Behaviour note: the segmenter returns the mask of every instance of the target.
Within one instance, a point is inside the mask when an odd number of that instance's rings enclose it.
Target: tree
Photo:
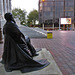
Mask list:
[[[26,11],[19,8],[16,8],[12,10],[12,13],[15,19],[19,19],[20,20],[20,24],[25,25],[26,21]]]
[[[38,11],[36,10],[32,10],[34,11],[31,11],[27,17],[28,19],[27,20],[29,24],[31,24],[35,25],[36,23],[37,20],[38,22]]]

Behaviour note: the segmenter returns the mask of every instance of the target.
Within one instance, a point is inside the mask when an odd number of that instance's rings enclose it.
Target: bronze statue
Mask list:
[[[24,35],[23,34],[19,29],[15,21],[14,20],[13,15],[10,13],[6,13],[4,16],[6,20],[6,22],[3,28],[4,40],[4,50],[2,58],[2,62],[3,62],[5,69],[7,72],[10,72],[14,70],[20,70],[22,73],[29,72],[42,69],[43,68],[47,66],[48,64],[49,66],[49,62],[48,61],[44,59],[37,61],[33,60],[33,56],[39,55],[35,53],[37,52],[36,51],[30,42],[30,39],[26,40]]]

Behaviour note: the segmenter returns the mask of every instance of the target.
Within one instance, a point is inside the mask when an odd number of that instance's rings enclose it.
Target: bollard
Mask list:
[[[48,29],[47,30],[48,32]]]
[[[52,39],[53,37],[53,36],[52,32],[47,32],[47,39]]]

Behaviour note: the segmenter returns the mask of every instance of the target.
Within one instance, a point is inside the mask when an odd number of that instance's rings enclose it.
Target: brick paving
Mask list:
[[[53,57],[59,67],[63,74],[64,75],[75,75],[75,31],[53,31],[53,39],[39,38],[31,38],[31,41],[35,48],[47,48],[45,49],[49,50]],[[3,44],[0,44],[0,58],[1,58],[3,51]]]
[[[39,38],[31,38],[31,41],[34,47],[37,48],[47,48],[45,49],[49,50],[53,57],[59,67],[63,74],[64,75],[75,75],[75,31],[52,31],[53,33],[53,39]]]

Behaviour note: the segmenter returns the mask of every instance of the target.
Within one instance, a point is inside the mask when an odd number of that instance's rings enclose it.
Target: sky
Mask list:
[[[35,9],[38,10],[38,1],[40,0],[11,0],[12,8],[13,9],[14,8],[18,8],[25,9],[27,12],[28,13],[33,10]]]

